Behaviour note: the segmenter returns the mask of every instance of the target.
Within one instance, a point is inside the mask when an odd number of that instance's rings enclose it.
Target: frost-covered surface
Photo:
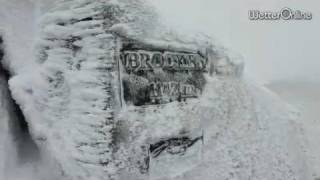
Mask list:
[[[319,93],[320,87],[320,83],[308,82],[302,82],[295,80],[289,81],[282,81],[270,83],[268,87],[273,90],[284,100],[295,106],[299,111],[300,118],[296,121],[299,127],[298,130],[302,133],[299,133],[300,139],[302,139],[303,144],[302,145],[303,150],[306,152],[306,163],[305,168],[309,174],[311,174],[313,179],[320,178],[320,157],[319,134],[320,134],[319,130],[320,126],[319,115],[320,95]]]
[[[9,9],[0,11],[5,20],[0,23],[9,25],[3,32],[6,43],[6,53],[5,64],[16,76],[11,79],[10,86],[14,98],[19,103],[30,126],[33,138],[39,146],[46,163],[62,177],[56,179],[93,180],[116,179],[130,180],[147,178],[158,179],[153,173],[141,175],[139,169],[146,151],[141,150],[141,145],[155,143],[160,139],[178,136],[182,132],[194,133],[204,130],[203,162],[195,167],[174,167],[178,172],[174,178],[184,180],[205,179],[254,179],[258,180],[283,179],[309,179],[309,175],[303,163],[305,158],[301,151],[299,138],[294,136],[300,132],[296,130],[291,110],[278,99],[262,88],[241,79],[243,64],[240,57],[213,43],[205,36],[195,36],[189,37],[178,35],[166,29],[158,21],[151,7],[139,0],[64,0],[44,15],[38,28],[30,21],[37,13],[33,12],[34,4],[27,1],[2,1]],[[132,106],[119,109],[119,98],[116,94],[118,86],[115,57],[117,50],[121,44],[117,35],[139,41],[153,46],[206,51],[211,50],[212,65],[216,68],[210,71],[211,76],[207,75],[207,84],[202,97],[187,104],[173,103],[164,106],[147,108],[141,112],[136,112]],[[23,14],[29,14],[23,19],[9,17],[10,9],[24,9]],[[21,32],[24,28],[28,30],[25,35]],[[31,44],[37,38],[36,47]],[[125,143],[117,144],[118,139]],[[158,175],[162,171],[156,168]],[[119,125],[122,132],[118,134]],[[121,120],[126,122],[121,125]]]
[[[113,132],[114,125],[113,118],[117,110],[119,99],[117,95],[118,89],[115,56],[118,48],[117,39],[108,30],[114,23],[125,22],[132,25],[133,32],[137,25],[146,27],[143,16],[137,16],[136,13],[143,13],[141,6],[136,10],[136,2],[128,1],[82,1],[60,1],[55,8],[41,19],[41,30],[37,47],[37,55],[36,60],[40,68],[24,76],[17,76],[11,80],[12,93],[21,106],[30,124],[34,137],[45,153],[53,155],[61,169],[63,176],[74,179],[113,179],[116,175],[116,168],[114,163]],[[140,19],[136,22],[135,17]]]
[[[201,177],[201,179],[306,179],[297,171],[296,166],[301,163],[301,159],[294,159],[295,155],[302,152],[293,152],[300,149],[296,143],[290,144],[295,138],[291,136],[296,132],[291,131],[292,125],[289,120],[290,113],[276,97],[274,97],[264,90],[250,83],[245,83],[240,80],[224,79],[214,79],[208,87],[206,102],[201,109],[202,114],[206,117],[203,122],[206,129],[205,154],[204,154],[206,162],[201,166],[193,171],[182,176],[181,179],[193,179],[197,177]],[[207,117],[215,117],[213,119]]]
[[[200,124],[199,114],[197,112],[197,108],[199,101],[195,100],[187,103],[181,103],[175,102],[161,106],[155,106],[140,108],[138,109],[133,106],[129,106],[121,111],[117,120],[119,127],[121,138],[119,141],[119,150],[116,155],[120,158],[120,168],[128,171],[128,173],[137,173],[140,171],[145,169],[145,158],[149,158],[147,153],[150,144],[154,144],[161,140],[180,136],[186,134],[194,138],[202,135],[202,130]],[[154,171],[151,168],[150,171]],[[125,171],[121,172],[125,174]],[[129,159],[134,159],[133,161]]]
[[[304,168],[304,156],[301,148],[297,130],[294,122],[295,112],[271,93],[264,89],[258,87],[254,84],[245,82],[243,80],[231,78],[214,78],[208,77],[208,83],[205,92],[199,102],[193,104],[188,106],[183,106],[183,113],[176,111],[180,108],[161,109],[156,111],[162,112],[160,118],[152,112],[140,118],[144,119],[148,122],[157,122],[156,129],[149,134],[142,134],[141,137],[154,137],[158,135],[164,136],[168,133],[169,137],[172,129],[176,132],[179,132],[180,123],[175,124],[181,116],[185,123],[194,116],[201,120],[201,126],[204,130],[205,136],[202,159],[203,158],[202,164],[191,170],[183,173],[174,179],[192,180],[195,179],[209,180],[214,179],[283,179],[310,179],[309,175]],[[133,113],[130,113],[127,118],[131,122],[138,122]],[[166,165],[173,169],[178,167],[171,164]],[[154,116],[159,121],[151,121]],[[169,122],[164,125],[160,125],[161,122]],[[152,175],[152,170],[150,176],[154,179],[158,179]],[[148,131],[143,131],[139,128],[138,131],[148,133]],[[133,125],[129,127],[134,129]]]

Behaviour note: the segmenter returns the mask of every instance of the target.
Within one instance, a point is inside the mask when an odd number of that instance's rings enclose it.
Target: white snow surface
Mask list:
[[[205,142],[203,164],[191,171],[184,174],[176,179],[209,179],[255,179],[259,180],[282,179],[310,179],[309,175],[305,173],[304,156],[300,147],[300,142],[296,135],[297,133],[294,122],[289,120],[295,116],[293,111],[286,105],[270,92],[251,83],[246,83],[241,80],[230,79],[213,79],[207,87],[207,93],[203,97],[205,99],[200,108],[202,121],[205,132]]]
[[[296,122],[299,128],[298,129],[300,132],[300,136],[302,139],[303,144],[302,145],[303,150],[306,154],[306,162],[305,168],[309,170],[307,172],[312,175],[312,178],[315,179],[320,177],[320,149],[319,142],[318,138],[320,134],[319,132],[320,124],[319,117],[320,95],[320,84],[315,82],[310,82],[306,81],[302,82],[298,80],[291,80],[289,81],[281,81],[275,82],[268,84],[268,87],[274,91],[284,100],[295,106],[299,111],[299,117]]]
[[[60,171],[58,180],[63,178],[77,180],[85,179],[100,180],[117,177],[115,163],[109,162],[113,159],[109,145],[111,140],[110,131],[114,127],[105,120],[115,113],[109,108],[105,108],[105,100],[112,96],[104,91],[105,83],[111,81],[116,74],[96,71],[98,67],[109,66],[108,62],[113,56],[111,49],[118,48],[112,36],[104,33],[99,20],[88,23],[79,23],[69,26],[58,27],[49,24],[59,21],[64,23],[73,18],[82,18],[83,14],[87,15],[93,13],[91,7],[81,8],[80,4],[86,5],[86,0],[78,1],[76,10],[71,13],[62,7],[58,7],[55,12],[49,12],[42,20],[42,32],[38,32],[34,20],[39,18],[37,9],[33,3],[21,0],[8,1],[0,0],[0,23],[5,42],[6,57],[4,63],[16,76],[11,79],[10,88],[13,95],[21,107],[27,119],[34,139],[38,144],[44,156]],[[292,180],[311,180],[311,176],[305,161],[306,157],[301,147],[300,131],[297,127],[295,119],[295,111],[276,96],[260,86],[237,77],[208,77],[205,92],[197,102],[193,102],[180,109],[175,107],[175,102],[154,115],[153,111],[147,112],[141,121],[134,121],[138,118],[133,114],[122,112],[121,116],[128,118],[128,122],[147,122],[152,131],[141,131],[141,135],[146,134],[145,138],[157,139],[161,137],[169,136],[186,127],[193,129],[196,123],[187,124],[196,120],[205,132],[203,162],[198,166],[187,172],[183,172],[176,177],[171,177],[166,179],[185,180],[209,180],[216,179],[245,180],[249,179],[258,180],[271,180],[275,179]],[[0,108],[0,147],[4,147],[10,135],[7,126],[9,119],[6,107],[1,104]],[[84,48],[75,55],[71,50],[63,47],[65,39],[71,35],[78,35],[84,38],[75,43]],[[126,34],[138,34],[137,39],[142,38],[140,29],[135,26],[140,24],[130,24],[115,26],[111,30],[121,31]],[[6,179],[3,173],[8,164],[4,165],[2,157],[9,156],[12,151],[0,148],[0,178]],[[151,43],[160,45],[170,41],[176,42],[178,46],[187,43],[168,35],[168,41],[156,36]],[[47,57],[44,62],[40,51],[44,47]],[[45,178],[35,175],[28,179],[41,180]],[[141,177],[130,176],[130,180],[152,177]],[[100,57],[106,58],[107,63],[99,61]],[[48,39],[58,37],[58,41],[49,41]],[[239,57],[233,58],[237,66]],[[77,64],[81,64],[81,71],[77,70]],[[142,19],[138,21],[145,25],[146,20]],[[36,47],[34,45],[35,39],[39,40]],[[127,1],[119,1],[125,6]],[[101,167],[101,162],[109,164]],[[49,78],[54,83],[47,83]],[[104,1],[97,1],[96,5]]]
[[[152,122],[157,122],[156,129],[152,129],[151,132],[140,130],[141,136],[146,138],[155,136],[166,137],[166,135],[171,136],[170,132],[179,132],[181,123],[175,124],[179,118],[189,121],[193,116],[200,120],[200,125],[204,130],[205,136],[202,159],[202,163],[198,166],[177,176],[166,178],[158,178],[151,175],[144,178],[149,179],[159,179],[190,180],[199,179],[203,180],[220,179],[232,179],[236,180],[249,179],[263,180],[278,179],[284,179],[288,180],[292,179],[311,179],[308,169],[305,163],[305,157],[300,139],[300,133],[294,120],[297,118],[295,110],[268,90],[255,84],[241,79],[226,77],[222,78],[212,77],[207,77],[208,83],[205,91],[202,97],[198,102],[194,102],[184,106],[182,111],[187,113],[181,113],[179,108],[172,108],[157,110],[164,116],[153,115],[158,113],[153,111],[140,118],[152,124]],[[137,117],[134,113],[130,113],[125,117],[130,122],[138,122]],[[127,175],[123,179],[134,176]],[[152,118],[156,118],[159,121],[153,121]],[[164,121],[165,125],[158,125]],[[142,177],[136,177],[136,179],[142,179]],[[172,166],[173,169],[180,167]],[[166,165],[170,168],[170,164]]]

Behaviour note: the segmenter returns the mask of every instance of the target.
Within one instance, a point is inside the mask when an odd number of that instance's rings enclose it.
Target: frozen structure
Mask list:
[[[52,11],[44,16],[42,22],[43,31],[40,37],[38,61],[41,65],[41,76],[46,88],[40,87],[25,90],[34,94],[41,94],[45,96],[37,100],[36,104],[44,116],[45,122],[52,122],[58,132],[53,133],[53,136],[58,135],[62,137],[45,137],[49,133],[44,131],[38,140],[52,139],[52,145],[45,145],[45,147],[55,147],[50,154],[66,154],[57,156],[57,161],[61,163],[64,173],[77,179],[85,179],[93,175],[102,179],[113,179],[118,169],[135,169],[145,174],[148,170],[149,146],[153,141],[176,136],[184,130],[182,126],[184,121],[191,127],[191,121],[199,121],[195,114],[193,119],[171,118],[171,122],[179,125],[170,129],[163,127],[164,122],[156,116],[149,117],[153,108],[139,108],[150,112],[139,113],[134,106],[150,105],[160,100],[156,94],[160,93],[156,87],[162,83],[171,83],[179,91],[173,93],[170,101],[175,101],[182,94],[178,83],[184,81],[186,90],[185,96],[198,96],[203,89],[205,79],[201,72],[205,72],[207,66],[206,47],[189,43],[180,43],[169,39],[164,42],[161,37],[152,37],[156,20],[151,7],[147,7],[144,2],[121,1],[117,2],[103,1],[62,1]],[[169,71],[171,77],[162,77],[162,81],[158,79],[162,71],[162,76],[166,76],[162,67],[157,68],[158,71],[151,69],[159,64],[166,64],[165,59],[173,69]],[[171,73],[180,67],[180,62],[192,69],[183,71],[197,72],[187,78],[182,77],[185,73]],[[127,114],[134,115],[136,112],[141,118],[144,113],[147,119],[139,119],[126,120],[118,116]],[[154,138],[151,133],[155,128],[166,129],[164,133],[154,132]],[[135,132],[144,127],[147,122],[151,127],[146,127],[146,132]],[[159,116],[166,115],[168,110],[159,110]],[[195,139],[188,139],[190,146],[194,143]],[[158,83],[150,91],[151,83]],[[171,51],[170,57],[164,54]],[[70,150],[61,152],[65,148]],[[174,103],[173,108],[179,105]],[[68,163],[64,162],[69,157]],[[191,84],[185,81],[193,81]],[[73,128],[62,128],[66,126]],[[179,60],[174,58],[184,58]],[[194,88],[197,84],[198,88]]]
[[[295,131],[290,111],[279,100],[264,89],[242,79],[244,65],[240,57],[213,43],[210,38],[202,36],[189,37],[175,34],[161,24],[152,6],[141,0],[62,0],[56,2],[53,8],[41,17],[39,32],[34,50],[36,54],[32,60],[32,65],[27,70],[14,72],[15,68],[9,55],[4,61],[13,76],[10,81],[11,94],[20,107],[29,126],[30,134],[41,152],[42,156],[50,157],[50,161],[60,174],[58,179],[83,180],[101,180],[182,179],[186,180],[203,179],[258,179],[309,179],[302,169],[299,146],[299,137],[294,138]],[[3,51],[12,52],[9,41]]]

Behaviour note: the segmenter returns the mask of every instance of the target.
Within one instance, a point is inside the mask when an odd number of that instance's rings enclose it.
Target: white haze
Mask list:
[[[320,53],[318,53],[318,48],[320,41],[320,36],[317,34],[320,26],[319,15],[320,17],[320,1],[316,0],[284,0],[280,1],[276,0],[263,1],[249,0],[240,0],[236,1],[230,0],[149,0],[156,6],[166,24],[178,30],[192,33],[197,32],[203,32],[212,36],[223,45],[243,55],[246,65],[246,71],[247,75],[263,84],[275,81],[291,80],[308,81],[320,81]],[[10,4],[11,9],[5,8],[6,11],[0,12],[0,17],[2,20],[1,13],[7,13],[12,12],[14,15],[9,19],[15,19],[19,18],[27,19],[24,24],[13,24],[13,36],[19,36],[23,37],[21,41],[15,44],[22,46],[22,41],[29,42],[25,38],[30,38],[30,36],[23,36],[14,29],[28,28],[28,32],[33,29],[32,19],[36,18],[35,14],[31,14],[28,11],[22,12],[26,9],[31,9],[30,2],[35,2],[40,8],[34,13],[43,13],[53,4],[54,0],[1,0],[1,5],[6,5]],[[293,9],[308,11],[313,12],[313,19],[310,21],[252,21],[248,20],[248,11],[254,9],[263,10],[278,11],[284,7],[289,7]],[[29,53],[31,51],[27,51],[19,54]],[[23,56],[17,58],[22,60]]]
[[[225,46],[243,55],[246,63],[246,70],[248,75],[252,78],[264,83],[281,80],[320,81],[320,55],[319,50],[320,37],[318,33],[320,26],[319,16],[320,16],[320,0],[270,0],[266,1],[248,0],[223,0],[151,0],[156,4],[166,22],[172,26],[183,31],[202,31],[213,36]],[[257,21],[255,22],[248,20],[248,11],[254,9],[265,11],[278,11],[285,7],[299,10],[310,11],[314,14],[312,21]]]

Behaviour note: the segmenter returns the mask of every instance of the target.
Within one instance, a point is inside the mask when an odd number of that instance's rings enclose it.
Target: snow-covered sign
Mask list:
[[[122,105],[127,105],[118,119],[119,125],[119,134],[125,134],[129,132],[130,141],[124,141],[124,145],[119,148],[119,152],[127,152],[123,154],[131,154],[127,161],[130,165],[124,168],[131,173],[131,167],[138,170],[141,174],[146,175],[159,177],[163,176],[174,176],[182,172],[189,170],[201,162],[201,156],[203,148],[203,131],[199,123],[199,118],[188,108],[195,106],[194,102],[199,101],[206,84],[206,73],[209,73],[210,65],[208,55],[199,47],[187,48],[183,44],[173,45],[162,45],[158,43],[120,38],[119,49],[116,54],[118,65],[118,72],[120,84],[120,89]],[[175,117],[179,114],[186,114],[186,116]],[[165,114],[171,118],[165,118]],[[166,126],[171,123],[170,127]],[[176,44],[172,42],[168,44]],[[178,171],[174,171],[175,167]]]
[[[205,84],[205,80],[204,75],[207,71],[207,66],[208,62],[207,58],[197,53],[187,52],[162,51],[156,50],[142,50],[122,50],[120,58],[120,63],[123,83],[123,95],[124,101],[128,104],[132,104],[136,106],[163,104],[175,101],[185,101],[189,98],[196,98],[200,96]]]
[[[202,71],[206,69],[207,61],[203,56],[202,58],[199,54],[187,53],[181,53],[165,52],[165,53],[154,51],[144,51],[140,50],[138,51],[126,51],[122,52],[122,63],[126,70],[131,72],[144,71],[152,71],[156,69],[168,70],[175,71]]]

